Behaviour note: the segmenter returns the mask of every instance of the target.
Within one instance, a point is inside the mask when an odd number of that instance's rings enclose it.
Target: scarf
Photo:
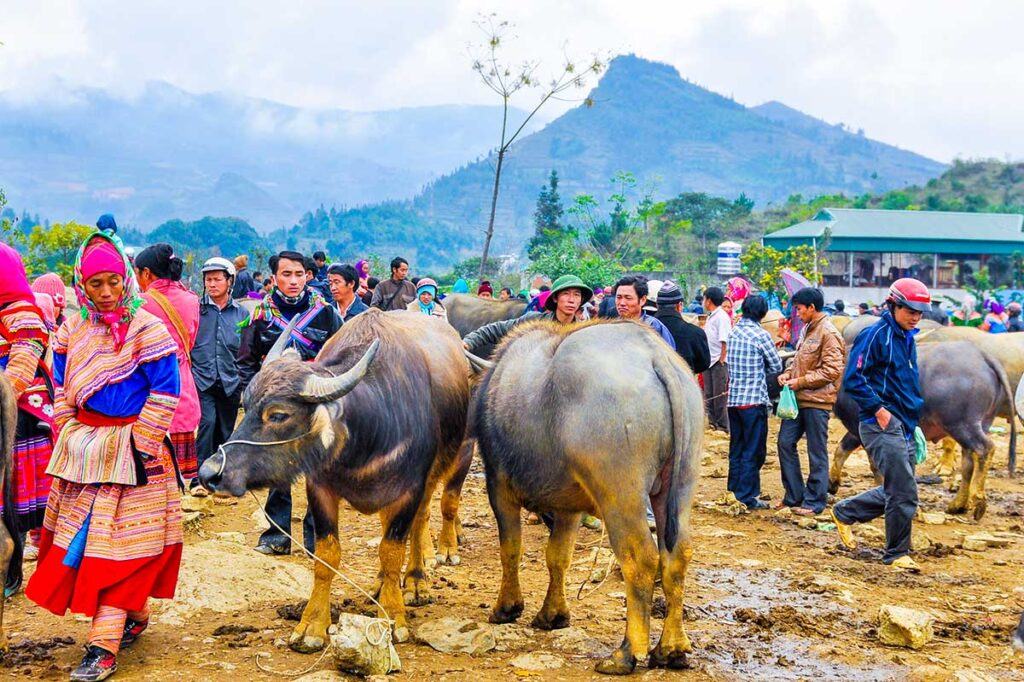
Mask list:
[[[26,276],[24,266],[20,254],[7,244],[0,242],[0,272],[4,273],[0,281],[0,308],[15,302],[26,302],[35,305],[35,298]]]
[[[133,317],[144,302],[140,294],[134,271],[127,257],[120,239],[114,233],[96,230],[85,239],[78,251],[74,268],[73,287],[80,306],[81,315],[83,319],[107,325],[110,329],[115,349],[119,350],[124,343]],[[84,283],[86,279],[82,269],[83,258],[88,248],[90,252],[97,247],[97,241],[101,244],[99,248],[106,246],[112,246],[114,250],[121,258],[124,270],[124,287],[122,295],[114,310],[107,312],[101,312],[85,292]]]
[[[436,304],[432,298],[430,304],[424,305],[421,299],[417,299],[419,306],[421,312],[425,314],[429,315],[433,314]]]

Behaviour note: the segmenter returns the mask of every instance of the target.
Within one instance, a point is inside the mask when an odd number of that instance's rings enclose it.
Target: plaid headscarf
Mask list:
[[[73,286],[83,320],[90,320],[110,326],[115,348],[119,350],[125,339],[130,322],[144,302],[141,296],[134,270],[125,252],[122,242],[116,234],[98,229],[89,235],[83,242],[78,251],[74,268]],[[104,313],[99,311],[85,291],[82,269],[82,259],[87,247],[95,240],[108,241],[122,258],[125,270],[124,287],[121,299],[113,311]]]

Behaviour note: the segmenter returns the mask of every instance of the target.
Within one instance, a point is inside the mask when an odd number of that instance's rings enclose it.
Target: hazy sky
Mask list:
[[[684,77],[752,106],[773,98],[825,120],[864,129],[869,136],[949,162],[954,157],[1023,158],[1024,44],[1018,34],[1024,22],[1024,3],[1007,0],[740,0],[647,2],[643,0],[518,0],[502,3],[465,0],[286,0],[122,0],[0,0],[0,89],[20,97],[53,96],[56,81],[110,88],[129,95],[148,80],[164,80],[190,91],[226,90],[303,106],[378,109],[425,104],[494,102],[470,70],[467,46],[483,37],[473,22],[482,13],[495,12],[515,23],[517,39],[507,47],[511,60],[541,59],[541,73],[555,71],[565,50],[574,55],[630,52],[674,65]],[[517,105],[528,106],[536,96],[529,92]]]

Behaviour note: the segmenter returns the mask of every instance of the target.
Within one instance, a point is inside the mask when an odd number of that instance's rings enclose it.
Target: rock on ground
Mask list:
[[[557,669],[564,666],[564,660],[561,658],[552,654],[542,652],[528,653],[519,655],[510,660],[510,666],[522,670],[537,672]]]
[[[934,618],[931,614],[922,611],[891,605],[882,605],[879,610],[879,618],[878,637],[883,644],[921,649],[932,639]]]
[[[155,601],[154,606],[159,622],[181,626],[194,621],[194,617],[205,609],[219,613],[247,612],[268,603],[308,599],[312,585],[312,573],[310,567],[259,554],[250,547],[220,540],[208,540],[197,544],[185,544],[175,599],[170,601]]]
[[[492,627],[489,625],[470,620],[443,617],[435,620],[426,621],[417,627],[415,635],[418,640],[443,653],[464,653],[472,655],[479,655],[495,649],[497,643]]]
[[[597,658],[609,655],[613,648],[593,637],[581,628],[575,627],[570,627],[561,629],[551,634],[550,644],[552,648],[563,652]]]
[[[385,621],[354,614],[342,613],[330,638],[330,645],[335,664],[339,670],[365,676],[385,674],[401,670],[401,664],[391,639],[390,626]]]

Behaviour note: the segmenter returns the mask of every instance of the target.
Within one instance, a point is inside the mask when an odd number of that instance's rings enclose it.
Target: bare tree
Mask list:
[[[595,55],[583,68],[566,56],[560,72],[545,84],[535,75],[540,62],[527,61],[517,66],[501,60],[499,53],[514,27],[507,21],[498,20],[495,14],[480,17],[476,24],[486,37],[485,42],[473,48],[472,69],[478,73],[483,83],[501,98],[503,110],[500,143],[497,149],[494,184],[488,225],[481,259],[480,278],[484,277],[484,270],[494,232],[494,224],[504,158],[510,147],[541,108],[552,99],[561,100],[560,95],[571,89],[585,88],[589,76],[601,74],[607,63]],[[540,100],[515,130],[510,130],[509,111],[511,98],[525,88],[542,88]],[[592,106],[592,101],[588,98],[582,100],[587,107]]]

